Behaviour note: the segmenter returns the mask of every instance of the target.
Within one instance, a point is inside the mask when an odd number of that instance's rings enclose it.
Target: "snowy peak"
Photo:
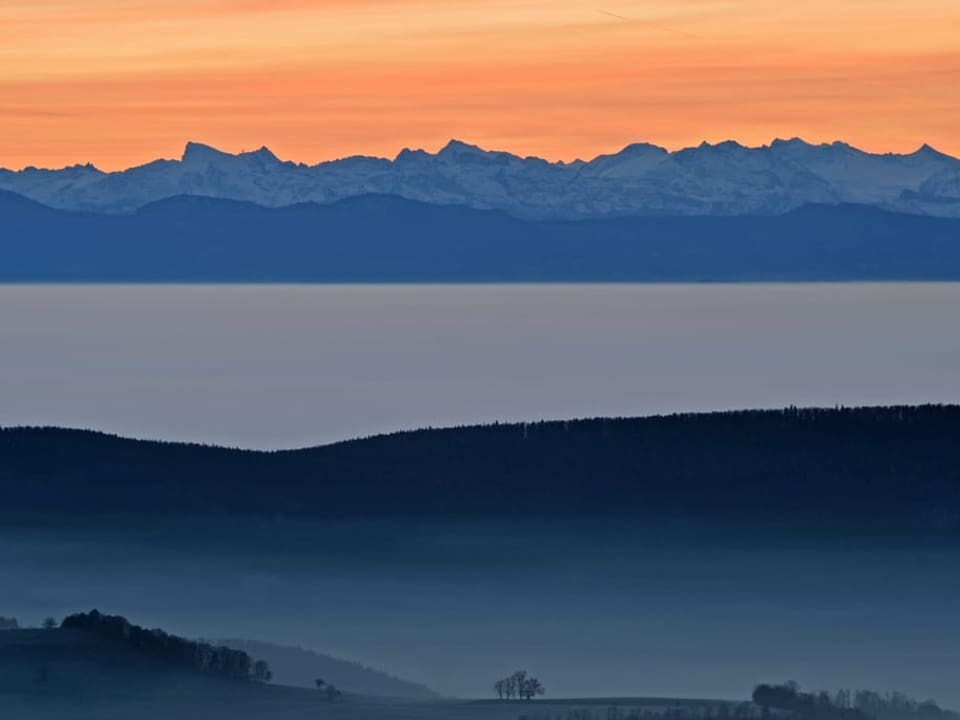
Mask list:
[[[254,151],[241,153],[240,157],[244,157],[252,159],[264,164],[272,164],[276,165],[282,162],[268,147],[264,146]]]
[[[191,141],[187,143],[180,161],[185,164],[219,163],[235,161],[242,159],[254,160],[265,163],[279,164],[281,162],[271,150],[265,146],[253,151],[242,151],[236,155],[225,152],[206,144]]]
[[[486,151],[478,146],[468,144],[458,140],[451,140],[439,151],[435,157],[436,161],[449,163],[476,162],[483,162],[497,155],[498,154]]]
[[[0,188],[57,208],[123,214],[170,196],[191,195],[247,201],[273,207],[306,202],[326,203],[367,194],[386,194],[429,203],[499,209],[521,218],[590,218],[639,215],[719,215],[780,214],[808,204],[856,203],[922,214],[960,216],[957,185],[960,161],[925,145],[911,154],[870,154],[839,141],[814,145],[796,136],[753,149],[731,140],[672,151],[647,143],[633,143],[614,153],[567,164],[491,150],[454,138],[435,153],[406,148],[394,158],[351,157],[311,166],[282,161],[267,147],[232,154],[199,142],[188,142],[179,160],[161,160],[121,172],[103,173],[91,166],[0,173]]]
[[[403,148],[398,154],[395,159],[395,163],[413,162],[426,160],[433,157],[431,154],[422,149]]]
[[[623,156],[650,155],[664,156],[670,153],[664,148],[650,143],[633,143],[624,147],[617,155]]]
[[[772,149],[809,149],[815,146],[811,144],[799,137],[794,137],[788,139],[776,138],[772,141],[769,147]]]
[[[184,150],[180,162],[192,164],[204,162],[213,162],[232,158],[233,156],[206,144],[191,141],[187,143]]]
[[[484,155],[488,152],[478,146],[455,139],[452,139],[439,151],[438,156],[440,157],[465,154],[477,154]]]
[[[489,151],[477,146],[454,139],[448,142],[435,156],[431,156],[434,162],[440,165],[450,165],[469,168],[471,166],[505,166],[514,161],[523,163],[522,159],[504,152]]]
[[[925,143],[912,154],[913,157],[936,159],[949,160],[953,159],[950,156],[943,153],[930,145]]]

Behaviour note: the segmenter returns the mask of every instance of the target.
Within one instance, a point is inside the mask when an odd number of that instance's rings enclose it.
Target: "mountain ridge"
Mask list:
[[[556,161],[492,150],[454,139],[436,152],[405,148],[392,159],[356,155],[311,165],[281,160],[268,147],[232,154],[199,142],[188,142],[179,159],[161,159],[121,171],[104,172],[89,164],[53,170],[29,167],[18,171],[0,169],[0,187],[59,209],[124,214],[162,198],[183,194],[248,201],[270,207],[283,207],[307,200],[323,204],[370,193],[388,194],[431,204],[459,204],[479,209],[499,209],[523,219],[577,219],[661,215],[778,215],[806,204],[864,204],[912,214],[960,217],[960,161],[927,145],[911,153],[869,153],[842,142],[811,144],[797,137],[749,148],[732,140],[671,151],[648,143],[632,143],[618,151],[588,160]]]
[[[326,204],[305,201],[282,208],[270,208],[246,201],[180,195],[155,201],[125,216],[57,210],[15,194],[0,190],[0,213],[5,223],[0,238],[0,282],[686,282],[911,280],[960,280],[960,219],[905,214],[858,205],[807,205],[782,215],[647,217],[540,221],[518,219],[503,210],[423,203],[388,194],[365,194]]]

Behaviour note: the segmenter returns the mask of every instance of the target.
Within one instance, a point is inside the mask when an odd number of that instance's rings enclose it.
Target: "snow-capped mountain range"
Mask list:
[[[434,154],[421,150],[404,150],[394,159],[351,157],[310,166],[279,160],[268,148],[233,155],[202,144],[189,142],[180,160],[159,160],[120,172],[105,173],[88,164],[56,170],[29,168],[20,171],[0,170],[0,187],[58,209],[123,214],[168,197],[190,195],[247,201],[273,208],[311,201],[323,204],[366,194],[387,194],[433,204],[459,204],[475,208],[498,209],[525,219],[570,219],[656,215],[776,215],[810,204],[861,204],[916,214],[960,217],[960,161],[925,145],[912,154],[871,154],[842,143],[813,145],[794,138],[751,149],[731,141],[672,151],[649,144],[633,144],[614,154],[600,156],[590,161],[558,162],[491,151],[454,140]]]

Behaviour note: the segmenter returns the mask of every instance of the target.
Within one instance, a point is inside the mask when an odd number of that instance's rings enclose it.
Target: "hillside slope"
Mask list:
[[[82,630],[57,628],[49,630],[9,630],[0,633],[0,692],[46,695],[106,696],[138,695],[164,688],[177,687],[183,689],[204,686],[227,689],[231,692],[238,692],[249,684],[200,674],[168,663],[136,648]]]
[[[21,720],[55,720],[95,718],[101,720],[317,720],[512,720],[534,708],[520,704],[422,699],[381,699],[348,695],[332,701],[316,690],[233,681],[171,669],[126,647],[106,641],[88,633],[66,630],[0,631],[0,717]],[[668,707],[711,707],[716,701],[644,698],[599,698],[584,700],[538,701],[534,703],[536,713],[563,714],[580,711],[582,717],[606,716],[608,706],[617,705],[663,711]]]
[[[238,639],[221,639],[216,643],[245,652],[254,657],[267,661],[273,674],[273,681],[279,684],[298,687],[315,688],[315,681],[319,678],[345,692],[358,695],[400,698],[418,698],[422,699],[437,698],[436,694],[428,688],[390,675],[360,664],[343,660],[302,648],[285,646],[266,642]]]
[[[307,689],[231,680],[174,668],[133,648],[82,631],[57,629],[0,631],[0,717],[21,720],[57,720],[89,718],[100,720],[168,720],[175,717],[184,720],[305,720],[319,718],[343,718],[347,720],[443,720],[453,707],[458,718],[516,718],[515,708],[470,710],[470,706],[425,700],[390,703],[369,698],[345,696],[331,702],[321,693]]]

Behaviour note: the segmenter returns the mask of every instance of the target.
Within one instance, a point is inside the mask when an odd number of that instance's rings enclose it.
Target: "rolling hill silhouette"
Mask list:
[[[221,515],[313,517],[466,516],[497,515],[522,517],[603,514],[637,517],[685,517],[728,522],[738,518],[808,522],[842,527],[861,524],[915,531],[953,532],[960,514],[960,458],[954,448],[960,425],[960,406],[923,406],[857,409],[758,411],[469,427],[399,433],[295,451],[261,452],[126,439],[84,431],[53,429],[9,429],[0,431],[0,489],[6,513],[83,516]]]

